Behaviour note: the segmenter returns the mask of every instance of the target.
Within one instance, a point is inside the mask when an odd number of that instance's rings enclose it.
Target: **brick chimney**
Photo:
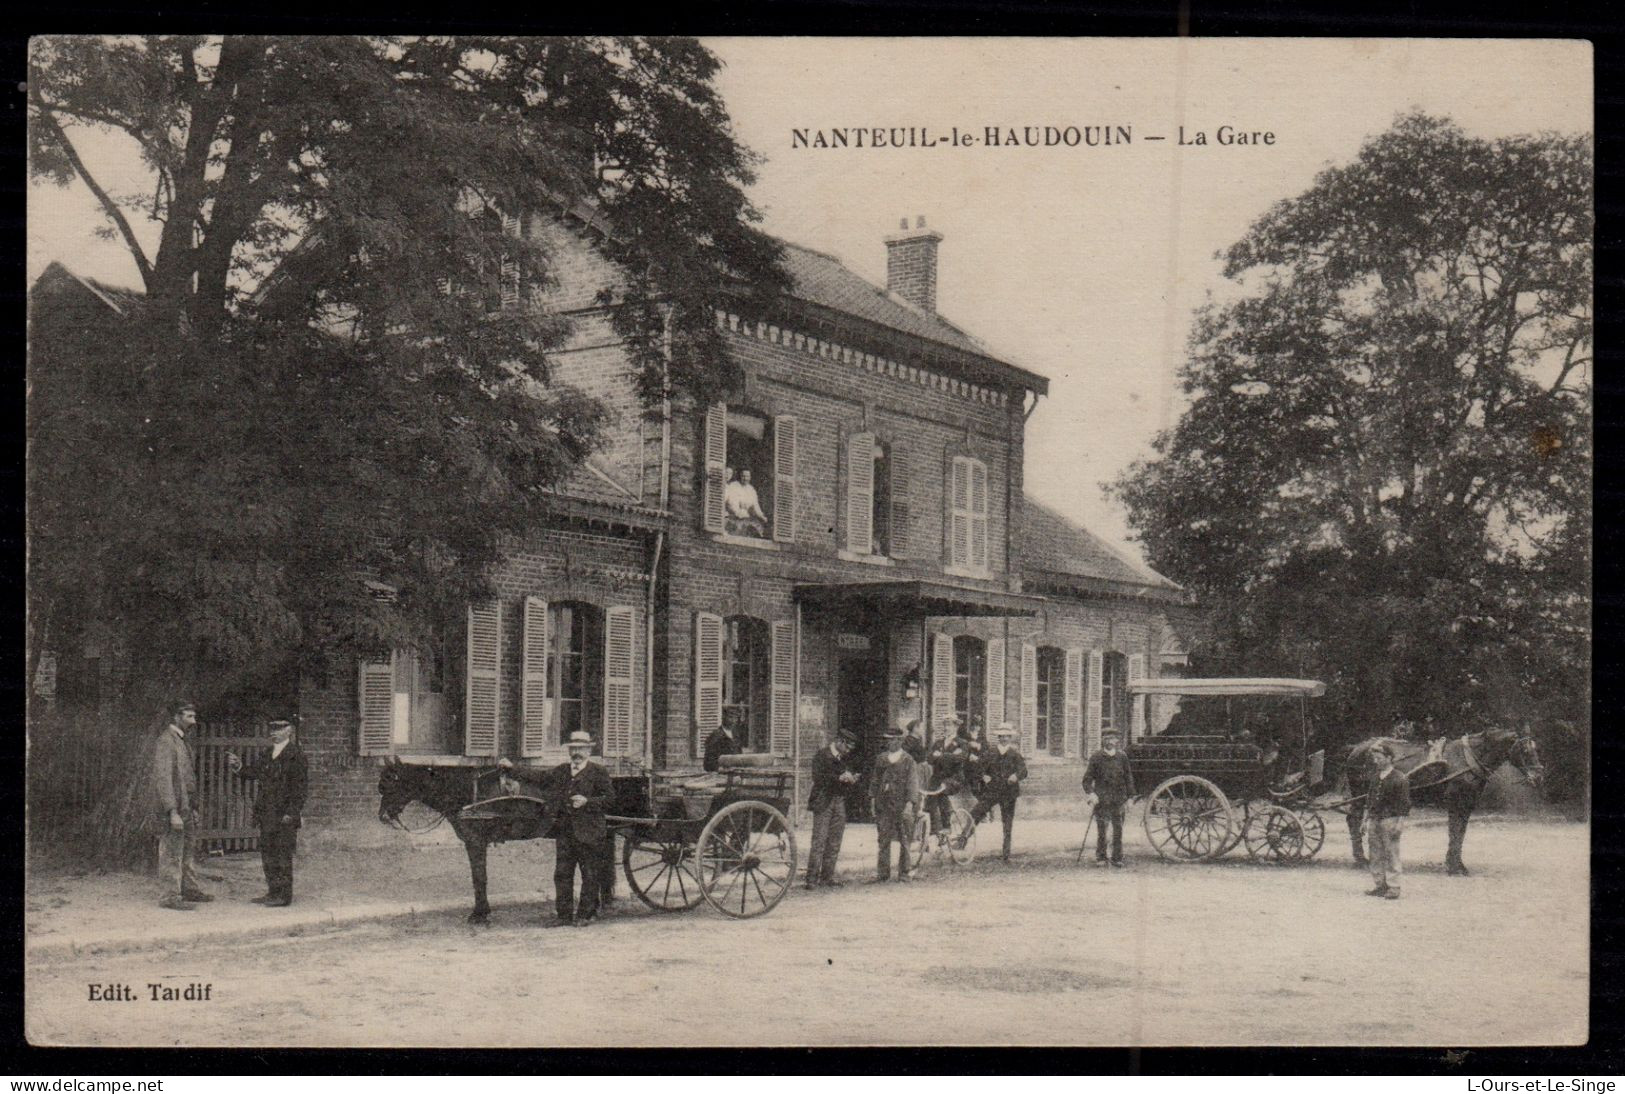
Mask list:
[[[901,218],[900,231],[884,238],[888,252],[887,269],[887,289],[929,314],[935,314],[937,293],[937,249],[943,235],[925,227],[925,217],[918,216],[913,230],[909,228],[908,217]]]

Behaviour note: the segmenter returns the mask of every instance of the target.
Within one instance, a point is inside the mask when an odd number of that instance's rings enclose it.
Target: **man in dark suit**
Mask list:
[[[876,882],[890,879],[890,845],[895,841],[899,845],[897,881],[908,882],[910,869],[909,844],[913,832],[915,811],[921,795],[918,766],[902,746],[903,732],[894,727],[885,734],[887,751],[877,758],[871,778],[871,791],[877,831],[878,850]]]
[[[740,754],[744,749],[741,741],[742,729],[738,724],[739,716],[737,709],[730,708],[724,711],[722,723],[707,738],[704,744],[703,767],[706,772],[714,772],[718,770],[720,757]]]
[[[253,815],[259,827],[262,864],[268,886],[266,895],[252,899],[254,903],[277,907],[291,905],[293,889],[293,864],[297,835],[308,790],[308,761],[294,739],[294,727],[290,721],[277,720],[269,723],[272,745],[271,754],[265,760],[245,766],[235,753],[227,752],[229,769],[238,777],[257,781],[259,785]]]
[[[546,835],[555,840],[555,916],[546,926],[588,926],[597,918],[603,885],[600,875],[606,861],[609,838],[605,812],[613,797],[613,787],[606,769],[590,760],[592,737],[580,730],[571,733],[567,743],[569,761],[547,770],[517,766],[504,759],[500,765],[512,777],[539,785],[556,810]],[[575,877],[580,872],[580,901],[575,896]]]
[[[965,769],[968,758],[968,742],[958,734],[960,724],[957,716],[949,714],[941,727],[942,735],[933,744],[927,757],[931,770],[930,784],[927,789],[926,806],[932,821],[933,832],[941,839],[948,832],[953,808],[952,795],[964,788]]]
[[[848,803],[859,777],[850,764],[850,753],[857,743],[856,735],[843,729],[830,744],[816,753],[812,760],[812,784],[807,807],[813,815],[813,828],[805,886],[810,889],[822,886],[838,886],[842,884],[835,875],[837,861],[843,839]]]
[[[1025,761],[1014,743],[1015,727],[1007,721],[1000,724],[996,732],[996,745],[974,769],[980,785],[973,786],[978,800],[971,813],[973,822],[978,825],[987,817],[996,804],[999,808],[1003,831],[1003,860],[1008,862],[1011,854],[1013,823],[1021,782],[1028,774]]]
[[[1102,733],[1102,748],[1090,756],[1082,781],[1084,793],[1094,797],[1094,816],[1097,833],[1096,862],[1103,866],[1107,861],[1108,826],[1111,830],[1110,845],[1110,861],[1113,867],[1122,867],[1122,831],[1126,802],[1136,794],[1133,778],[1127,755],[1119,750],[1120,735],[1117,730],[1107,729]]]

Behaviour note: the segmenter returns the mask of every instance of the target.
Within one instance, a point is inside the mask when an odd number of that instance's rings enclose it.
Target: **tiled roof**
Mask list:
[[[792,280],[791,294],[800,299],[983,357],[999,360],[984,344],[939,316],[928,314],[898,296],[878,287],[853,272],[833,256],[782,240],[784,244],[785,267]]]
[[[1039,571],[1060,575],[1144,586],[1166,590],[1179,590],[1179,586],[1153,570],[1134,561],[1091,533],[1029,496],[1025,500],[1025,520],[1017,544],[1020,568],[1025,571]]]

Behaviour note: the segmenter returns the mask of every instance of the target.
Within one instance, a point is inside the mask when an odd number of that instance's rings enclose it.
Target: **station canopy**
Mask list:
[[[933,617],[1031,617],[1048,603],[1044,597],[1006,592],[931,580],[896,581],[801,584],[794,587],[795,600],[814,610],[865,614],[879,613],[898,619]]]
[[[1326,685],[1319,680],[1283,678],[1149,678],[1128,681],[1128,689],[1131,694],[1141,695],[1198,696],[1285,696],[1318,697],[1325,695]]]

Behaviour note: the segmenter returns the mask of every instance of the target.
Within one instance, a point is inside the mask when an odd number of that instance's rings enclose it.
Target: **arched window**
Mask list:
[[[601,718],[600,709],[603,690],[603,611],[594,604],[566,601],[549,604],[547,691],[553,706],[553,742],[564,745],[573,731],[584,731],[598,740]]]
[[[767,622],[746,616],[731,616],[724,621],[722,717],[744,749],[753,752],[770,751],[769,710],[771,700],[770,653],[771,639]]]
[[[994,727],[983,725],[986,708],[986,644],[981,638],[969,635],[958,635],[953,640],[954,670],[954,710],[964,727],[978,726],[990,733]]]
[[[1036,666],[1036,750],[1057,755],[1064,755],[1065,739],[1065,650],[1047,646],[1037,649]]]

